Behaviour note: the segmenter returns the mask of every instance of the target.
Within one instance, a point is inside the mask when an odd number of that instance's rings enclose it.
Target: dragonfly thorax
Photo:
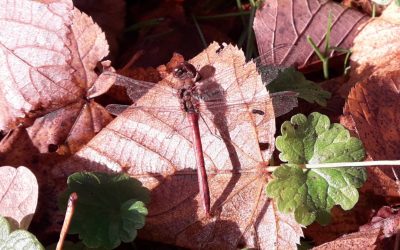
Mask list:
[[[178,92],[179,97],[182,109],[186,112],[193,113],[198,113],[197,106],[198,101],[196,97],[196,88],[195,84],[200,78],[199,74],[195,67],[191,64],[185,61],[183,62],[173,70],[173,76],[178,79],[181,83],[181,87]]]
[[[181,104],[182,109],[186,112],[191,113],[197,113],[198,111],[197,107],[198,105],[198,101],[196,97],[195,98],[194,88],[195,87],[191,86],[187,88],[181,88],[178,93],[179,93],[179,97]]]

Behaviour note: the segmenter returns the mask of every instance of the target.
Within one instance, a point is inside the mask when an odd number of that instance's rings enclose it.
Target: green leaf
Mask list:
[[[331,208],[335,205],[340,205],[343,209],[348,210],[352,208],[358,200],[359,196],[357,189],[361,187],[366,180],[366,171],[361,168],[324,168],[303,170],[298,164],[306,164],[361,161],[365,156],[364,150],[360,140],[350,136],[349,132],[340,124],[331,124],[327,116],[317,113],[311,113],[308,118],[301,114],[293,116],[290,122],[286,121],[281,127],[282,136],[278,136],[276,140],[277,149],[281,152],[279,156],[281,160],[289,163],[276,169],[273,173],[274,179],[267,184],[267,195],[276,199],[278,210],[287,213],[294,213],[296,220],[303,225],[310,225],[315,219],[321,224],[329,224]]]
[[[137,230],[143,227],[145,223],[145,217],[147,214],[147,210],[145,206],[149,201],[149,192],[138,180],[131,178],[125,174],[109,174],[93,172],[78,172],[68,177],[68,189],[61,199],[61,207],[66,208],[67,200],[70,193],[75,192],[79,195],[76,208],[71,224],[70,233],[79,235],[85,245],[91,248],[101,248],[111,249],[119,246],[121,242],[130,242],[134,240],[137,234]]]
[[[326,106],[326,100],[330,98],[331,96],[330,92],[324,90],[318,85],[313,82],[306,79],[302,73],[297,71],[294,68],[290,67],[288,68],[282,69],[281,73],[269,84],[267,86],[268,90],[272,93],[284,91],[293,91],[299,93],[299,97],[310,103],[314,103],[315,102],[322,106]]]
[[[44,250],[44,248],[34,235],[25,230],[16,230],[11,233],[11,227],[8,221],[4,217],[0,216],[0,250],[26,249],[33,250]]]

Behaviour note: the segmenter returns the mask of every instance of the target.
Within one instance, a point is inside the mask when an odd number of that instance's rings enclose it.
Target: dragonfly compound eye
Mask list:
[[[173,71],[173,73],[174,77],[178,78],[182,78],[186,72],[184,68],[181,66],[176,67]]]
[[[187,79],[192,79],[196,77],[198,75],[197,72],[196,68],[191,64],[187,62],[183,62],[173,70],[173,73],[174,77],[184,80]]]

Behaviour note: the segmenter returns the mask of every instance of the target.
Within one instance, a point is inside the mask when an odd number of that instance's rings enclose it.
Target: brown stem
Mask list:
[[[60,237],[56,247],[56,250],[62,250],[63,248],[64,242],[69,229],[76,205],[76,203],[78,199],[78,195],[74,192],[70,194],[69,198],[66,212],[62,228],[60,233]]]

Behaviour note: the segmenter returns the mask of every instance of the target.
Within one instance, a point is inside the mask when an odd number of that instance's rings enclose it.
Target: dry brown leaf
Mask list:
[[[348,235],[343,236],[331,242],[326,243],[313,249],[391,249],[393,248],[393,243],[389,248],[390,242],[381,241],[384,239],[392,236],[398,233],[400,222],[400,218],[398,213],[389,207],[385,206],[380,208],[375,217],[373,217],[370,223],[360,226],[359,231]]]
[[[34,174],[39,185],[39,199],[37,208],[32,225],[35,225],[39,229],[35,235],[39,238],[43,237],[46,233],[44,229],[55,223],[52,216],[57,209],[57,200],[56,191],[54,190],[55,182],[52,178],[49,178],[49,172],[55,165],[60,163],[66,159],[66,156],[59,155],[56,153],[40,153],[33,144],[26,130],[22,128],[18,128],[7,134],[0,142],[0,165],[7,165],[15,167],[22,166],[27,166]],[[63,218],[62,216],[60,219],[61,223]]]
[[[375,244],[380,234],[381,229],[375,229],[365,232],[357,232],[350,234],[346,235],[331,242],[326,243],[320,246],[313,248],[313,250],[348,250],[359,249],[368,250],[377,249]]]
[[[352,72],[350,82],[355,83],[366,79],[373,75],[379,75],[383,76],[388,72],[398,70],[400,41],[398,38],[400,35],[400,16],[398,15],[400,8],[393,1],[383,13],[380,17],[371,19],[354,40],[354,45],[352,49],[351,62]]]
[[[349,8],[345,8],[333,1],[307,0],[294,1],[290,0],[276,0],[272,1],[267,1],[261,9],[257,11],[253,26],[260,54],[264,54],[278,45],[285,44],[293,45],[276,55],[274,59],[276,63],[281,64],[302,66],[310,63],[316,59],[312,48],[306,40],[308,34],[318,46],[324,51],[324,39],[326,34],[329,12],[332,14],[332,28],[330,40],[330,45],[345,48],[350,48],[358,27],[366,21],[368,17],[356,11]]]
[[[1,49],[0,60],[0,79],[1,83],[0,88],[0,129],[11,129],[22,123],[29,124],[29,120],[40,117],[30,129],[29,133],[37,147],[43,152],[48,151],[48,145],[55,145],[66,144],[72,152],[76,151],[107,123],[112,119],[104,108],[89,99],[88,92],[95,83],[97,75],[94,71],[96,64],[108,54],[108,46],[103,33],[90,17],[73,8],[71,1],[51,1],[47,4],[32,1],[15,0],[0,2],[0,45]],[[106,82],[101,84],[110,86],[112,83]]]
[[[352,58],[352,71],[349,83],[345,88],[345,92],[352,86],[357,83],[351,90],[345,108],[345,114],[349,119],[353,121],[356,130],[365,147],[366,151],[372,160],[389,160],[398,159],[400,142],[400,131],[399,127],[400,117],[397,110],[399,106],[399,91],[400,83],[399,79],[400,73],[398,66],[400,62],[400,44],[398,38],[400,34],[400,19],[398,14],[400,9],[393,1],[379,18],[375,18],[369,22],[355,39],[354,44]],[[390,168],[381,169],[390,176],[394,176]]]
[[[367,152],[373,160],[392,160],[397,159],[400,154],[400,131],[398,126],[400,123],[400,118],[398,109],[400,102],[398,90],[400,87],[400,71],[387,73],[383,76],[374,76],[365,81],[358,83],[351,91],[348,97],[347,104],[348,115],[352,118],[359,136],[362,141]]]
[[[30,170],[23,166],[16,168],[8,166],[0,167],[0,207],[0,215],[8,218],[8,219],[12,224],[14,228],[27,229],[31,221],[37,206],[38,196],[38,184],[34,175]]]
[[[400,34],[400,27],[399,29],[400,19],[398,16],[399,8],[393,1],[385,10],[380,17],[371,19],[354,40],[354,45],[352,49],[351,64],[352,69],[349,84],[345,87],[343,92],[346,92],[358,82],[365,81],[372,75],[385,77],[384,76],[387,72],[398,71],[399,49],[400,44],[397,38]]]
[[[372,222],[368,224],[361,227],[360,226],[360,231],[364,232],[367,231],[373,230],[377,228],[381,229],[383,233],[382,237],[386,237],[387,238],[397,234],[399,232],[400,226],[400,214],[396,211],[388,206],[384,206],[378,211],[376,216],[372,218]]]
[[[123,171],[140,180],[151,190],[151,202],[145,228],[140,233],[142,238],[160,241],[190,248],[229,249],[245,246],[263,249],[295,249],[302,234],[301,228],[291,216],[281,214],[267,198],[264,191],[268,176],[263,170],[273,151],[275,126],[274,120],[260,117],[248,111],[241,113],[219,113],[212,119],[206,115],[200,122],[200,128],[211,196],[211,212],[214,218],[207,218],[200,204],[195,159],[191,141],[191,132],[184,114],[180,112],[171,113],[131,108],[127,110],[105,128],[65,164],[58,166],[56,170],[66,174],[76,171],[86,170],[109,171]],[[253,63],[245,64],[243,52],[230,45],[226,46],[221,50],[219,45],[215,43],[190,61],[202,72],[214,68],[216,81],[225,90],[226,100],[238,100],[268,94]],[[168,107],[178,103],[177,98],[164,92],[157,93],[155,86],[136,102],[139,107],[155,103]],[[159,85],[171,85],[174,80],[170,77],[159,82]],[[260,151],[259,142],[263,142],[269,145],[265,151]],[[218,131],[222,138],[216,137],[213,131]]]
[[[400,133],[398,126],[400,119],[398,108],[400,104],[400,100],[398,90],[400,87],[400,71],[387,73],[384,77],[372,77],[365,82],[361,82],[355,86],[350,93],[347,101],[348,109],[355,123],[359,135],[362,140],[367,151],[373,160],[388,159],[397,159],[400,154]]]
[[[384,204],[391,204],[400,202],[400,197],[399,186],[393,178],[391,178],[381,168],[374,167],[370,167],[368,170],[368,179],[367,181],[361,190],[362,194],[368,195],[368,193],[372,193],[372,194],[380,197]],[[384,170],[389,168],[383,167]],[[374,202],[375,205],[378,202]]]

